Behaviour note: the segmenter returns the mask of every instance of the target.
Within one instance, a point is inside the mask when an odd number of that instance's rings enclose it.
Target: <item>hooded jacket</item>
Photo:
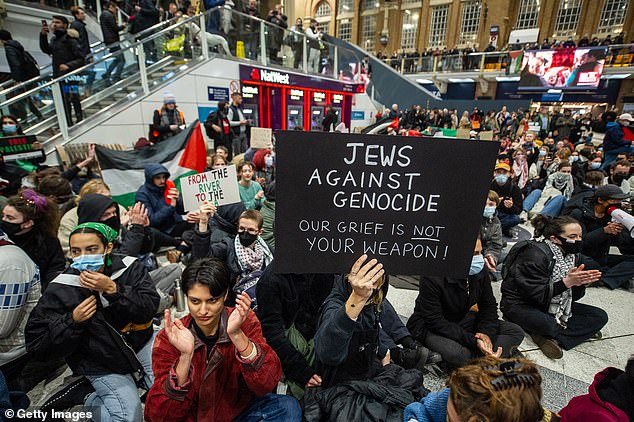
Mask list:
[[[145,166],[145,183],[136,192],[135,202],[139,202],[143,203],[148,211],[148,215],[150,222],[150,226],[155,228],[163,232],[169,232],[175,225],[183,220],[180,213],[184,213],[182,202],[182,198],[179,198],[176,208],[171,206],[166,202],[164,195],[165,187],[157,187],[153,182],[154,177],[161,174],[166,174],[169,179],[170,173],[166,167],[157,163],[155,164],[149,164]]]
[[[132,224],[129,229],[125,228],[119,227],[120,234],[119,241],[115,243],[115,249],[118,254],[136,257],[151,252],[154,246],[154,240],[150,228]],[[120,222],[120,216],[121,208],[112,198],[98,194],[88,194],[80,200],[77,208],[78,224],[86,222],[99,222],[101,217],[109,207],[115,206],[117,210],[116,218]],[[116,230],[116,226],[111,228]]]
[[[22,235],[14,235],[10,236],[11,241],[17,246],[27,253],[27,254],[39,268],[42,292],[48,287],[49,282],[63,272],[66,266],[66,261],[58,239],[36,228]]]
[[[207,358],[207,348],[198,335],[194,327],[195,322],[190,314],[181,319],[182,324],[190,329],[195,339],[194,350],[187,382],[177,387],[175,368],[178,362],[180,353],[169,341],[163,329],[159,333],[155,341],[152,356],[152,364],[155,381],[148,394],[145,405],[145,420],[149,422],[189,422],[200,421],[229,422],[249,407],[255,398],[263,396],[273,390],[281,378],[281,367],[279,359],[264,339],[259,322],[253,313],[249,313],[241,328],[244,333],[255,346],[257,354],[252,361],[246,361],[241,358],[227,333],[227,321],[234,308],[225,308],[221,313],[218,331],[218,339]]]
[[[40,49],[46,54],[52,56],[52,60],[53,76],[56,78],[64,74],[72,71],[81,67],[85,64],[85,58],[82,52],[78,41],[79,35],[74,29],[67,30],[57,30],[49,43],[48,34],[44,33],[40,33]],[[60,70],[59,67],[62,64],[68,65],[69,69],[65,71]]]
[[[622,370],[615,368],[607,368],[596,374],[593,383],[589,386],[588,394],[575,397],[560,412],[562,422],[576,421],[574,422],[593,422],[597,421],[610,422],[627,422],[633,419],[629,417],[634,417],[632,405],[632,399],[634,396],[634,390],[631,381],[628,381]],[[608,389],[622,402],[621,408],[616,406],[610,399]],[[623,408],[626,408],[625,402],[629,407],[629,416]]]
[[[603,148],[605,153],[615,150],[622,147],[627,147],[631,146],[632,142],[628,140],[624,140],[624,132],[621,126],[618,122],[608,122],[606,126],[607,127],[603,141]]]
[[[318,372],[322,374],[322,387],[330,387],[351,380],[361,380],[371,378],[380,365],[379,359],[385,356],[388,348],[380,342],[380,321],[381,305],[366,305],[355,322],[345,313],[345,304],[352,292],[352,288],[346,278],[341,276],[335,281],[332,291],[322,306],[315,338],[315,354]],[[386,298],[389,283],[386,279],[381,288]]]
[[[121,337],[125,338],[126,343],[137,353],[153,335],[152,319],[158,308],[160,298],[146,269],[139,260],[112,254],[112,265],[105,268],[104,273],[113,279],[117,285],[117,293],[99,295],[89,289],[59,282],[52,282],[29,317],[25,331],[27,351],[40,359],[64,358],[75,375],[131,374],[138,370],[131,362],[124,346],[120,344]],[[97,295],[97,312],[87,322],[75,323],[71,315],[75,307],[92,295]],[[144,325],[148,327],[123,334],[130,323]],[[78,276],[79,272],[70,268],[59,279]]]
[[[11,79],[17,82],[22,82],[30,79],[26,76],[25,59],[25,49],[17,40],[7,40],[5,43],[5,52],[11,75]]]

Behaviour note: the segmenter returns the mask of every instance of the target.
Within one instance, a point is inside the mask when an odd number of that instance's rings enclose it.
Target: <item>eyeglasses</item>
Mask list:
[[[260,232],[259,231],[258,229],[248,229],[243,227],[239,227],[238,229],[238,233],[242,233],[246,232],[252,235],[256,235]]]

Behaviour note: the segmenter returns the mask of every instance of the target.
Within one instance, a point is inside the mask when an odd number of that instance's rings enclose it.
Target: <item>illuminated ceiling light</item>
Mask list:
[[[411,11],[409,10],[405,10],[405,13],[409,15],[411,15]]]

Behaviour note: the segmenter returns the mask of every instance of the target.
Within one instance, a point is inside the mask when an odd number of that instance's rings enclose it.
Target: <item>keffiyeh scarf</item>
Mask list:
[[[265,264],[268,266],[273,259],[273,256],[268,246],[261,237],[258,236],[253,249],[242,245],[239,240],[239,236],[236,236],[234,242],[238,262],[243,274],[261,270]]]
[[[551,278],[551,283],[556,283],[563,280],[574,267],[575,261],[575,255],[571,254],[564,255],[560,247],[549,240],[544,241],[550,248],[554,255],[555,260],[555,264]],[[572,316],[571,307],[573,301],[571,288],[568,288],[561,294],[552,298],[549,307],[548,312],[555,317],[558,324],[565,328],[569,319]]]

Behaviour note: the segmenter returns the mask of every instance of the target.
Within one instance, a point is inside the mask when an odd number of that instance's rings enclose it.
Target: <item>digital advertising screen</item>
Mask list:
[[[550,89],[573,90],[581,90],[596,89],[599,84],[605,62],[607,47],[592,47],[590,48],[566,48],[554,50],[525,51],[522,62],[519,86],[519,90],[546,90]]]

